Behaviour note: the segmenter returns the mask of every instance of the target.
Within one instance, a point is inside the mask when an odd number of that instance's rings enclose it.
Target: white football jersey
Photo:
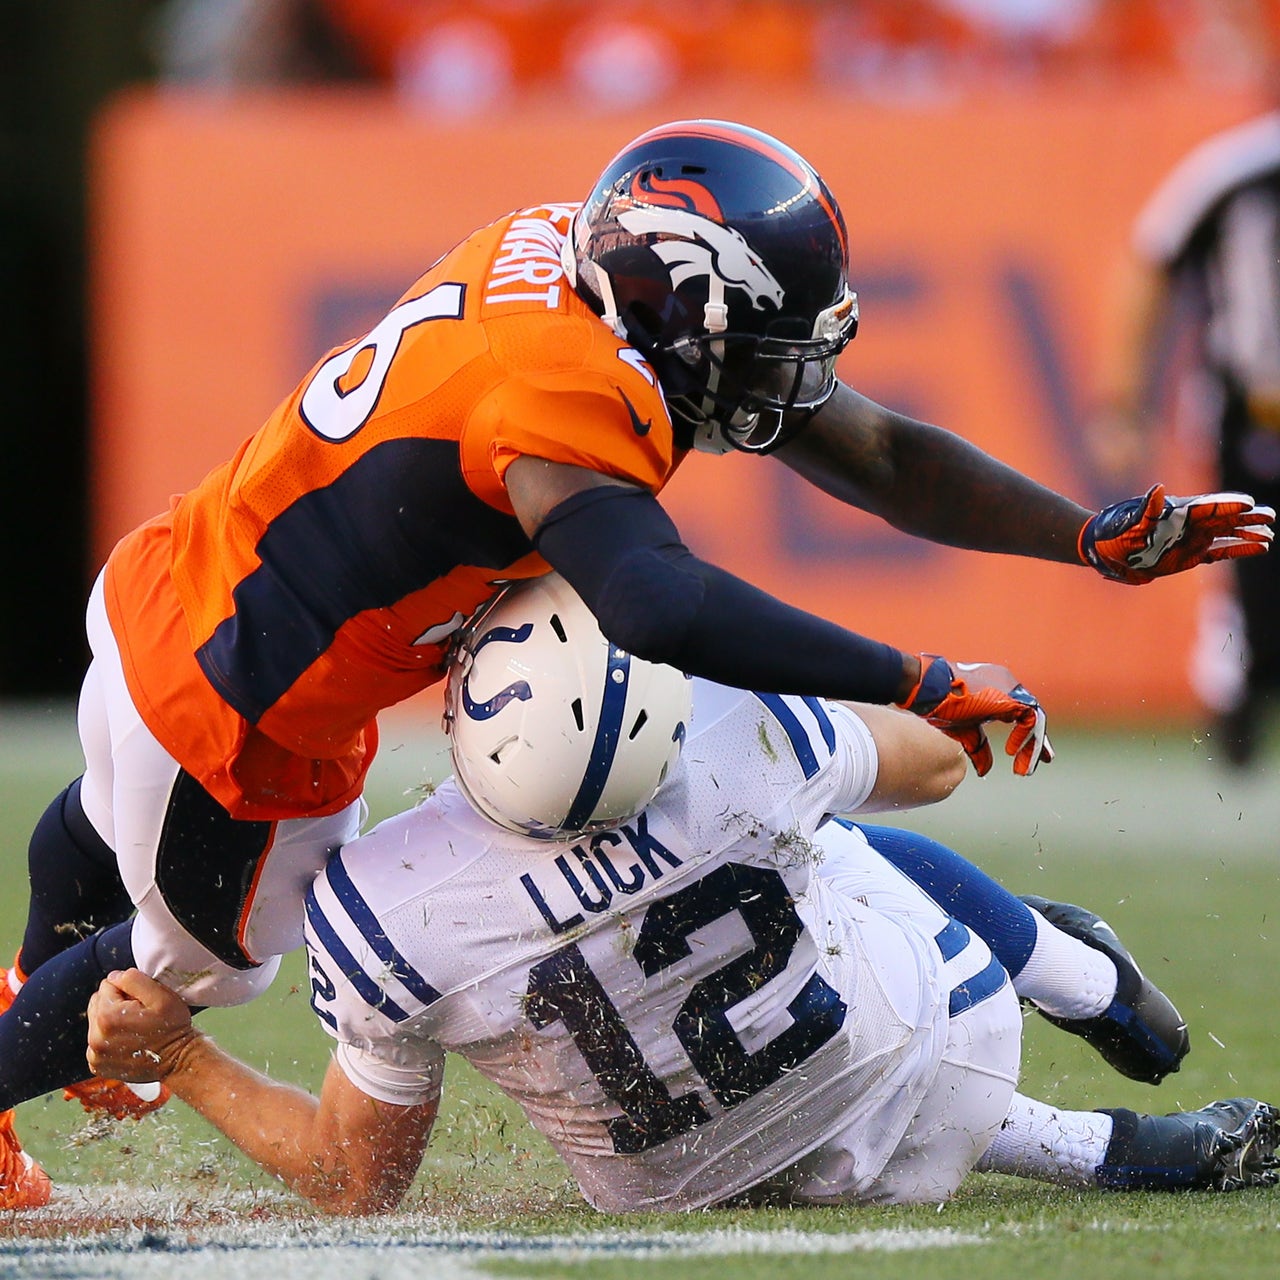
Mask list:
[[[372,1097],[410,1106],[435,1096],[444,1050],[460,1054],[515,1101],[567,1162],[590,1203],[609,1211],[699,1208],[757,1185],[851,1124],[865,1135],[859,1170],[873,1178],[893,1151],[934,1074],[947,1030],[947,1001],[939,988],[942,957],[930,936],[829,887],[814,871],[822,851],[814,836],[828,815],[853,812],[866,801],[877,775],[874,745],[864,724],[848,709],[820,699],[751,694],[696,680],[690,734],[678,764],[648,809],[632,823],[568,844],[515,836],[477,815],[449,781],[415,809],[383,822],[332,860],[309,894],[307,931],[314,1010],[339,1042],[338,1059],[353,1082]]]

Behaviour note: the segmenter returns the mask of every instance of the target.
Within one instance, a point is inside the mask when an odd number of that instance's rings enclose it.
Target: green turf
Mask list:
[[[1023,1091],[1070,1107],[1117,1105],[1160,1111],[1198,1106],[1217,1097],[1246,1094],[1280,1100],[1280,1069],[1276,1049],[1276,914],[1280,907],[1280,797],[1275,753],[1250,777],[1233,777],[1189,729],[1063,734],[1056,763],[1029,781],[1008,776],[1001,756],[991,778],[971,778],[947,804],[912,816],[909,822],[957,846],[1016,890],[1083,902],[1104,913],[1190,1019],[1194,1050],[1180,1073],[1155,1090],[1110,1074],[1082,1043],[1030,1017],[1025,1038]],[[627,1222],[693,1231],[732,1225],[762,1230],[945,1229],[982,1242],[939,1249],[804,1257],[662,1259],[665,1280],[846,1275],[910,1278],[971,1275],[1175,1277],[1275,1275],[1280,1263],[1280,1192],[1167,1196],[1066,1192],[1013,1180],[973,1176],[953,1203],[938,1209],[807,1211],[730,1210]],[[451,1060],[442,1118],[409,1207],[437,1212],[466,1229],[572,1232],[617,1225],[583,1207],[552,1154],[517,1113],[463,1065]],[[204,1186],[270,1186],[209,1128],[176,1104],[144,1122],[105,1127],[88,1124],[77,1108],[54,1096],[24,1104],[19,1114],[22,1138],[60,1184],[122,1181],[194,1195]],[[66,709],[32,713],[0,708],[0,950],[10,955],[25,915],[25,838],[46,802],[76,769],[77,753]],[[315,1086],[329,1047],[300,990],[301,967],[294,957],[269,995],[245,1009],[204,1014],[203,1023],[228,1047],[284,1078]],[[375,817],[395,809],[424,771],[439,764],[435,744],[393,734],[370,793]],[[596,1258],[577,1262],[493,1264],[523,1275],[631,1276],[636,1260]]]

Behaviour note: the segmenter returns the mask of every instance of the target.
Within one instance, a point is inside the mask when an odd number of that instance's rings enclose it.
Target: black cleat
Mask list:
[[[1037,1009],[1050,1023],[1087,1040],[1115,1070],[1129,1078],[1153,1085],[1177,1070],[1191,1047],[1185,1021],[1168,998],[1144,976],[1111,927],[1097,915],[1078,906],[1025,895],[1020,899],[1064,932],[1107,955],[1115,965],[1118,977],[1117,993],[1111,1005],[1097,1016],[1075,1019],[1060,1018]]]
[[[1212,1103],[1201,1110],[1153,1116],[1122,1109],[1102,1109],[1113,1118],[1114,1128],[1103,1164],[1094,1172],[1098,1187],[1115,1190],[1156,1190],[1209,1189],[1224,1192],[1250,1187],[1273,1186],[1280,1180],[1280,1159],[1274,1154],[1280,1139],[1280,1111],[1269,1104],[1244,1097]]]

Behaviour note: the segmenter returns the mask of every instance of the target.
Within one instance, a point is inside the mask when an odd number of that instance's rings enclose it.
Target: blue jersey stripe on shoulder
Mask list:
[[[353,884],[340,857],[334,857],[329,861],[325,874],[332,889],[346,912],[392,976],[426,1006],[440,999],[440,993],[426,981],[395,947],[386,934],[376,916]]]
[[[786,733],[806,778],[812,778],[819,770],[819,761],[807,732],[785,698],[779,695],[755,692],[754,696],[768,709]]]
[[[812,696],[804,696],[802,700],[812,713],[818,725],[829,754],[834,754],[836,743],[835,729],[820,699]]]
[[[319,941],[366,1003],[397,1023],[406,1021],[409,1016],[362,968],[330,924],[319,905],[312,890],[308,891],[306,898],[307,917]]]

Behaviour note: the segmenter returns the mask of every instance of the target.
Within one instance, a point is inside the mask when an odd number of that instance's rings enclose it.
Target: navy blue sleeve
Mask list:
[[[587,602],[609,640],[639,657],[668,664],[727,685],[767,692],[813,695],[886,704],[897,698],[903,672],[903,654],[892,646],[858,635],[782,602],[691,553],[657,500],[646,491],[603,485],[574,495],[554,508],[534,536],[535,547]]]

